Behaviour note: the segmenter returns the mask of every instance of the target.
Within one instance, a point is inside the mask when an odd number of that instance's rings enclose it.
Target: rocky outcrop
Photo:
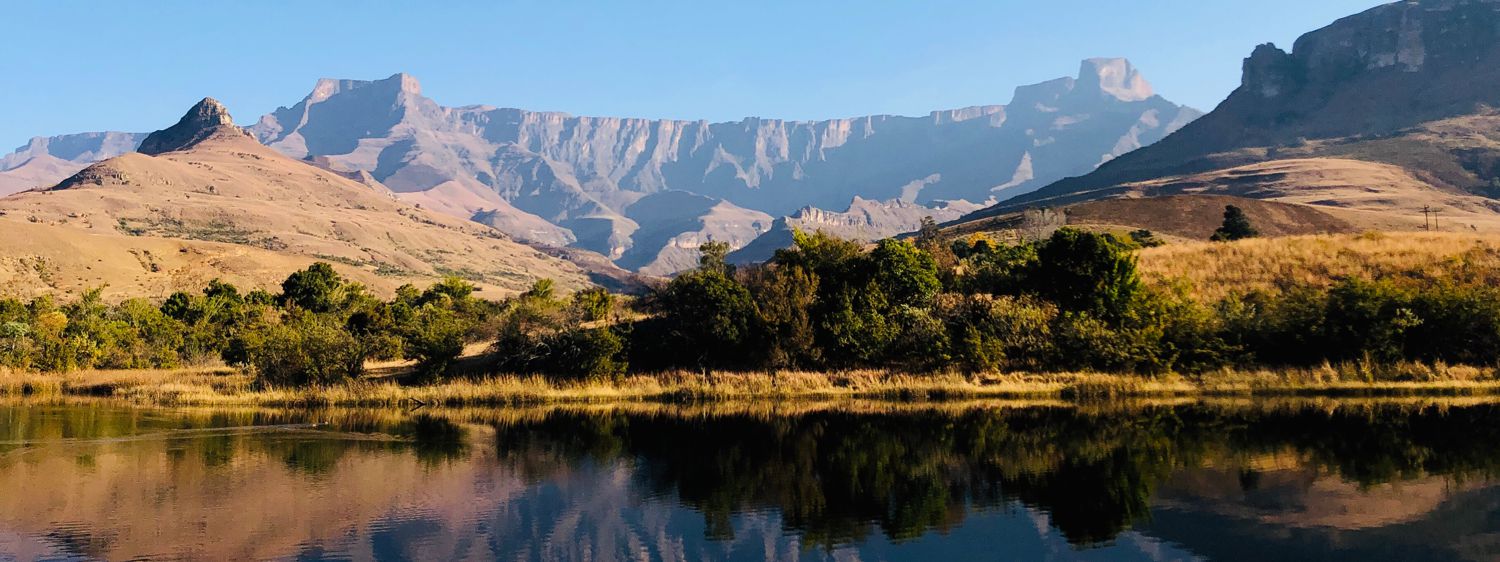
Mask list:
[[[687,238],[659,237],[657,229],[632,217],[629,208],[658,193],[683,192],[707,198],[711,205],[685,203],[678,218],[694,228],[681,232],[732,232],[746,244],[761,216],[787,215],[803,207],[836,208],[857,197],[929,205],[948,200],[983,201],[1029,191],[1059,178],[1086,173],[1103,162],[1160,139],[1200,114],[1161,98],[1129,63],[1121,59],[1093,59],[1082,63],[1079,76],[1017,89],[1013,103],[932,112],[923,117],[873,116],[822,121],[790,121],[754,118],[724,123],[577,116],[484,106],[444,107],[423,96],[415,78],[402,74],[378,81],[322,80],[302,102],[268,114],[249,130],[265,143],[293,157],[324,156],[350,170],[364,170],[403,197],[462,217],[477,217],[522,239],[561,242],[598,252],[635,267],[692,260],[660,259],[663,244],[688,245]],[[556,230],[537,229],[538,221],[556,226]]]
[[[156,155],[186,149],[215,136],[243,137],[248,136],[247,132],[235,125],[226,108],[213,98],[205,98],[196,104],[173,126],[152,133],[145,138],[137,148],[138,152],[149,155]]]
[[[1259,46],[1244,62],[1242,85],[1212,112],[1160,142],[1111,161],[1089,175],[1064,180],[1005,202],[977,216],[1000,214],[1033,205],[1055,205],[1109,195],[1117,186],[1171,176],[1194,174],[1280,159],[1337,158],[1394,164],[1440,189],[1500,196],[1500,148],[1492,141],[1496,107],[1500,109],[1500,0],[1410,0],[1382,5],[1299,37],[1290,53],[1269,44]]]

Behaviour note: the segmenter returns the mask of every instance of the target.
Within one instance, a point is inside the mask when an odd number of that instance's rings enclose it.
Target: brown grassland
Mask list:
[[[1279,289],[1300,286],[1326,287],[1343,278],[1387,279],[1421,284],[1451,282],[1467,285],[1495,285],[1500,282],[1500,234],[1419,232],[1386,233],[1370,232],[1362,234],[1320,235],[1249,239],[1229,244],[1205,242],[1168,245],[1141,251],[1140,266],[1144,278],[1159,283],[1185,282],[1195,296],[1206,301],[1218,300],[1232,292]]]

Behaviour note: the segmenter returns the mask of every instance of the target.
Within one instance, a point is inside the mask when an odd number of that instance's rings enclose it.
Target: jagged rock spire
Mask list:
[[[153,155],[187,149],[211,137],[224,133],[243,136],[249,135],[234,124],[232,119],[226,108],[214,98],[205,98],[196,104],[174,125],[168,128],[151,133],[141,144],[137,150],[144,154]]]

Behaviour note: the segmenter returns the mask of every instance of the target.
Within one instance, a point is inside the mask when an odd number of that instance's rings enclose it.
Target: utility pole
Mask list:
[[[1432,217],[1433,211],[1430,205],[1424,205],[1422,212],[1424,216],[1424,231],[1429,231],[1433,230],[1432,223]]]

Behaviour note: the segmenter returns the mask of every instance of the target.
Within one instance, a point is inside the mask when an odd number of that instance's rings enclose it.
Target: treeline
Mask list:
[[[401,287],[389,302],[375,297],[359,284],[346,281],[324,262],[288,276],[277,295],[262,290],[243,292],[233,285],[214,280],[198,294],[177,293],[159,304],[136,298],[111,306],[105,304],[98,289],[86,291],[80,299],[62,306],[46,295],[24,303],[14,299],[0,300],[0,365],[14,369],[62,372],[90,368],[121,369],[172,368],[220,361],[253,369],[264,383],[289,386],[333,383],[361,375],[368,360],[414,359],[421,374],[440,374],[471,340],[484,337],[485,320],[495,317],[500,304],[475,298],[473,285],[451,278],[421,291],[410,285]]]
[[[885,240],[868,252],[858,244],[819,234],[798,233],[793,247],[779,252],[767,265],[737,269],[725,263],[723,245],[705,245],[701,267],[681,275],[645,303],[652,316],[630,327],[629,365],[643,369],[815,369],[888,368],[916,371],[958,370],[963,372],[1092,370],[1130,373],[1199,372],[1227,367],[1316,366],[1325,362],[1354,364],[1371,377],[1381,376],[1382,367],[1408,362],[1492,365],[1500,361],[1500,288],[1346,278],[1330,287],[1235,293],[1219,302],[1200,302],[1184,287],[1144,283],[1137,269],[1135,240],[1065,228],[1045,240],[1009,245],[981,238],[948,243],[930,229],[913,241]]]
[[[1331,287],[1238,293],[1215,303],[1195,300],[1185,288],[1144,283],[1136,267],[1137,240],[1062,228],[1046,240],[1009,245],[978,237],[949,243],[929,228],[914,240],[884,240],[873,248],[820,233],[797,233],[794,244],[763,265],[736,268],[727,262],[727,245],[704,244],[700,265],[642,298],[617,297],[598,288],[562,296],[545,279],[521,295],[498,301],[479,298],[473,285],[453,277],[425,289],[405,285],[385,301],[321,263],[287,277],[279,293],[247,291],[216,281],[198,293],[177,293],[159,304],[136,298],[109,307],[96,289],[65,305],[45,296],[30,301],[0,300],[0,366],[56,372],[89,368],[165,368],[219,361],[252,369],[263,383],[278,386],[329,384],[360,376],[370,360],[413,360],[419,378],[441,378],[469,344],[485,344],[489,352],[475,364],[489,372],[530,373],[570,379],[610,378],[632,371],[692,370],[705,371],[877,369],[968,372],[1085,370],[1145,374],[1253,366],[1315,366],[1324,362],[1358,364],[1377,376],[1378,366],[1409,362],[1493,365],[1500,361],[1500,288],[1348,279]]]

